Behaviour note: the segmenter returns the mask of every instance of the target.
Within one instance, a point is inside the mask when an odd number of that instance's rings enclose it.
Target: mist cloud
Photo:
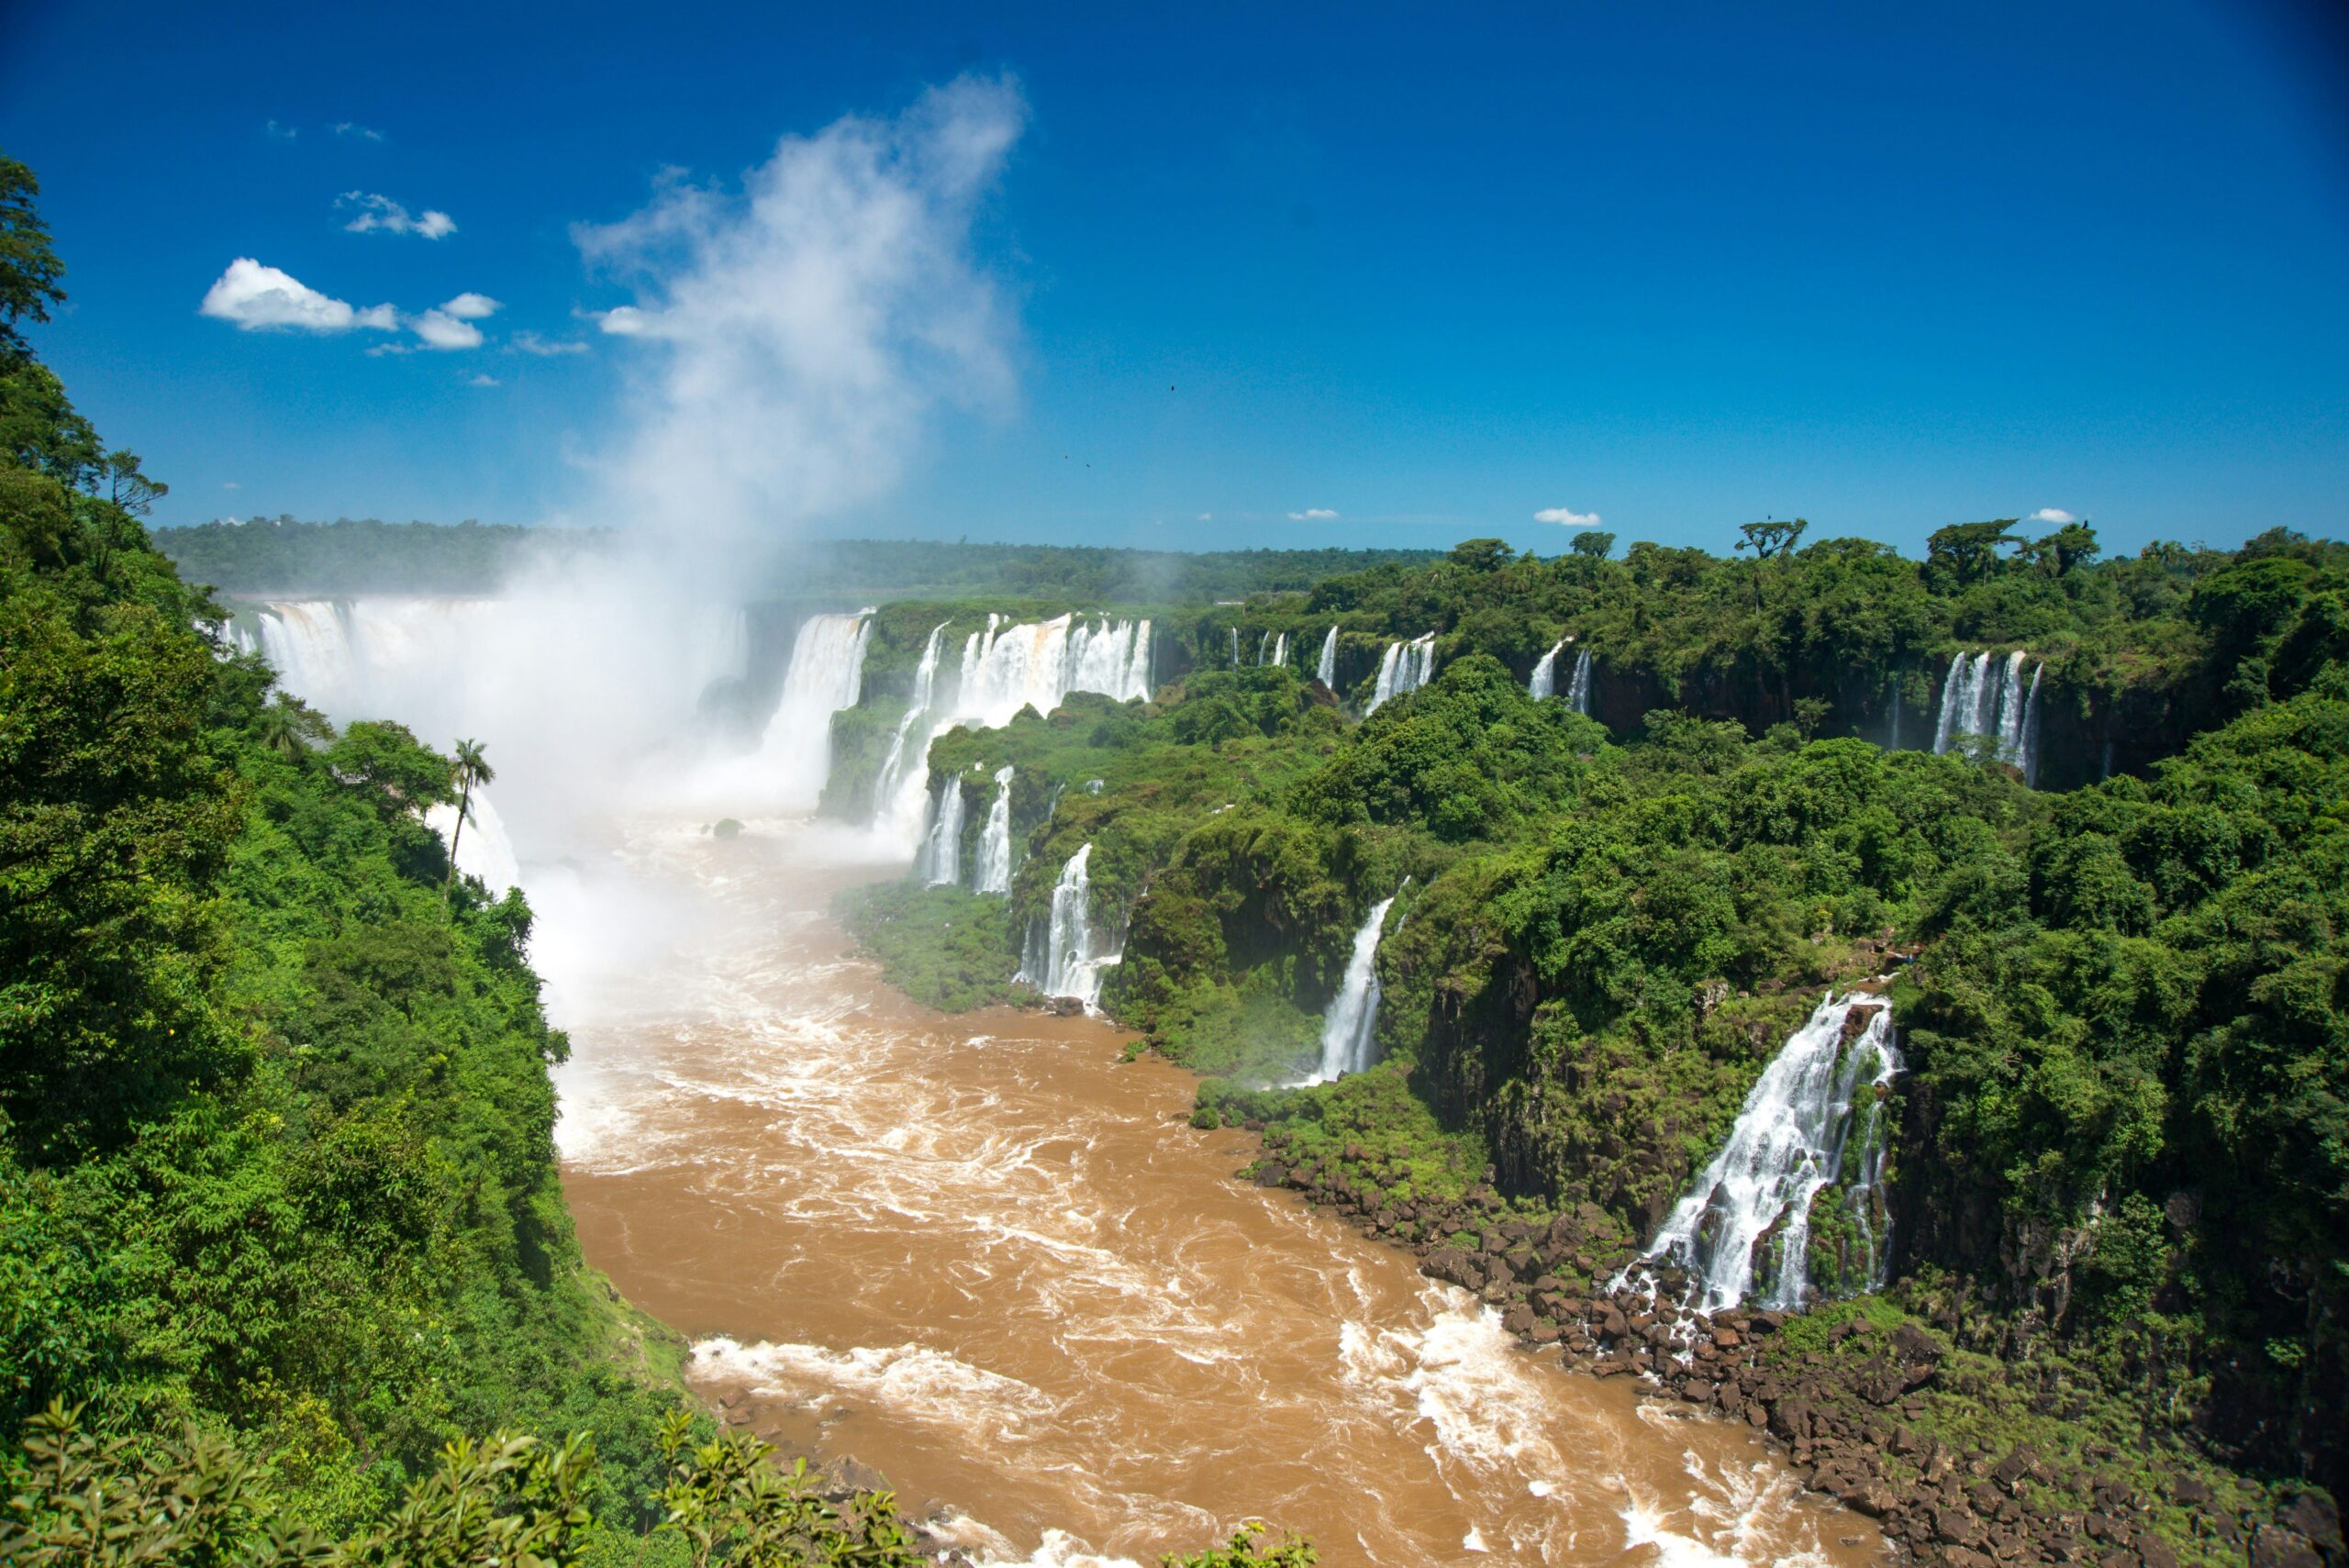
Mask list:
[[[941,406],[985,409],[1005,406],[1014,393],[1012,314],[971,252],[975,210],[996,185],[1028,113],[1014,82],[967,77],[931,91],[894,119],[851,115],[811,136],[786,136],[736,191],[665,172],[648,206],[616,224],[576,227],[573,237],[588,262],[635,285],[636,302],[594,316],[604,332],[627,339],[641,362],[631,426],[616,458],[598,465],[610,519],[721,539],[776,538],[798,520],[849,507],[888,491],[920,445],[929,417]]]

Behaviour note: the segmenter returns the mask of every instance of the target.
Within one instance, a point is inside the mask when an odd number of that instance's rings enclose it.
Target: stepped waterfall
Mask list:
[[[1996,760],[2016,766],[2028,784],[2035,784],[2038,741],[2038,693],[2044,663],[2034,665],[2027,684],[2021,675],[2030,654],[2018,649],[2000,662],[1989,651],[1969,657],[1962,653],[1954,659],[1943,682],[1933,751],[1946,753],[1961,736],[1978,736],[1994,740]]]
[[[1431,631],[1411,641],[1390,643],[1383,654],[1371,701],[1364,712],[1365,717],[1392,698],[1420,688],[1432,676],[1435,632]]]
[[[1316,666],[1316,678],[1325,686],[1334,688],[1335,661],[1339,628],[1334,623],[1329,629],[1322,643]]]
[[[1015,769],[1008,764],[994,773],[997,792],[983,828],[974,871],[974,892],[1008,896],[1011,880],[1010,793]]]
[[[1592,664],[1591,654],[1586,648],[1579,651],[1572,670],[1566,699],[1573,711],[1587,717],[1590,712]]]
[[[1685,1268],[1691,1275],[1685,1305],[1709,1313],[1729,1308],[1758,1292],[1765,1307],[1801,1308],[1811,1293],[1809,1257],[1815,1202],[1829,1186],[1840,1184],[1856,1256],[1847,1251],[1839,1263],[1842,1290],[1875,1288],[1884,1283],[1889,1227],[1881,1187],[1887,1134],[1885,1100],[1901,1062],[1892,1040],[1890,1008],[1880,995],[1855,992],[1824,998],[1750,1090],[1728,1139],[1667,1218],[1642,1257],[1646,1264]]]
[[[1396,898],[1391,895],[1375,905],[1355,937],[1339,993],[1325,1012],[1320,1043],[1321,1054],[1318,1072],[1307,1083],[1328,1083],[1348,1073],[1360,1072],[1374,1064],[1375,1031],[1382,995],[1375,972],[1375,956],[1385,920]]]
[[[1531,672],[1528,685],[1529,695],[1536,700],[1548,698],[1554,695],[1554,667],[1556,659],[1565,644],[1565,639],[1562,639],[1543,654]]]
[[[932,798],[928,825],[914,865],[915,877],[932,886],[960,883],[961,843],[965,812],[963,792],[959,775],[944,779]]]
[[[476,785],[470,794],[463,832],[456,832],[459,806],[455,802],[437,805],[428,809],[424,819],[446,842],[454,840],[456,868],[461,873],[479,878],[494,899],[502,897],[508,889],[522,885],[518,862],[505,825],[485,788]]]
[[[905,746],[897,751],[894,777],[885,770],[876,788],[874,825],[910,845],[936,817],[927,810],[928,751],[932,741],[957,725],[996,728],[1026,706],[1050,715],[1074,692],[1097,693],[1123,702],[1151,695],[1152,649],[1151,620],[1080,619],[1072,614],[1041,623],[1009,625],[992,613],[985,629],[966,636],[952,692],[944,691],[933,660],[928,683],[917,671],[917,705],[905,725]]]
[[[1091,918],[1088,867],[1091,846],[1087,841],[1068,860],[1053,890],[1048,922],[1031,922],[1024,946],[1022,965],[1017,978],[1050,995],[1076,999],[1090,1009],[1097,1006],[1104,971],[1120,962],[1120,952],[1108,950],[1101,935],[1094,930]]]

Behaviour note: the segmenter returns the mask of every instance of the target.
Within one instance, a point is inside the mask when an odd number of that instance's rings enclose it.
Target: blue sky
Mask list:
[[[2149,2],[2125,5],[1755,6],[1020,7],[975,20],[971,6],[375,8],[14,6],[0,26],[0,148],[33,165],[70,272],[71,307],[36,339],[104,432],[173,484],[161,521],[250,513],[526,521],[607,517],[666,487],[757,529],[1210,548],[1321,543],[1437,545],[1484,533],[1553,552],[1568,531],[1536,514],[1596,514],[1622,537],[1726,547],[1740,521],[1787,514],[1915,548],[1940,523],[2054,507],[2091,517],[2113,550],[2169,537],[2228,544],[2270,525],[2349,533],[2349,132],[2340,40],[2288,9]],[[878,378],[761,372],[738,428],[699,417],[741,299],[708,306],[696,337],[609,333],[600,313],[785,286],[788,257],[742,258],[741,186],[777,150],[857,114],[922,169],[924,94],[962,78],[1012,138],[964,192],[913,185],[933,209],[871,339]],[[390,327],[247,328],[198,309],[239,257],[298,279],[316,312],[391,306]],[[685,228],[698,261],[631,242],[583,256],[580,226],[641,239],[665,168],[707,195]],[[847,427],[858,437],[820,476],[802,455],[695,489],[780,420],[801,449]]]

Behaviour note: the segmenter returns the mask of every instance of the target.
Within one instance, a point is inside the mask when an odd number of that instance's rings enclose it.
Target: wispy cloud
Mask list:
[[[2026,520],[2033,522],[2065,525],[2077,521],[2076,517],[2068,511],[2058,507],[2043,507],[2030,514]]]
[[[358,215],[344,226],[348,233],[381,232],[438,239],[456,231],[457,227],[449,213],[429,208],[419,217],[412,217],[405,206],[380,195],[363,193],[354,190],[336,197],[336,208],[355,208]]]
[[[1341,516],[1337,510],[1319,507],[1288,512],[1287,516],[1290,520],[1335,520]]]
[[[548,339],[528,328],[512,333],[507,345],[510,350],[533,356],[547,357],[584,353],[588,350],[588,343],[575,339]]]
[[[335,136],[353,138],[377,143],[385,141],[384,134],[378,130],[352,122],[338,122],[333,128]]]
[[[399,325],[396,312],[389,304],[359,308],[305,285],[286,272],[248,257],[235,259],[210,288],[198,307],[201,315],[232,322],[241,330],[279,328],[331,333],[360,328],[393,331]]]
[[[1013,394],[1012,323],[995,285],[969,254],[973,215],[999,176],[1026,120],[1026,103],[1011,81],[966,78],[930,92],[896,118],[847,116],[813,136],[786,136],[737,194],[666,174],[645,208],[612,225],[577,227],[573,238],[588,261],[637,285],[636,302],[596,316],[600,330],[643,345],[635,428],[618,457],[603,468],[607,508],[664,525],[747,534],[847,506],[886,492],[919,444],[935,406],[998,407]]]
[[[498,379],[484,373],[478,373],[466,379],[466,385],[480,388],[494,388],[502,384]]]
[[[274,139],[286,140],[295,139],[298,135],[298,128],[272,119],[265,122],[265,133]]]
[[[1597,527],[1601,521],[1600,516],[1595,512],[1578,514],[1568,506],[1539,509],[1534,515],[1534,520],[1539,522],[1582,528]]]

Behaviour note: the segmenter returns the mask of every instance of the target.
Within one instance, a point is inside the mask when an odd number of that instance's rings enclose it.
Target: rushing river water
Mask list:
[[[1160,1062],[1122,1060],[1126,1036],[1098,1021],[1002,1010],[942,1017],[887,991],[823,913],[837,888],[897,873],[817,828],[774,822],[727,841],[680,826],[636,828],[613,861],[533,883],[544,921],[540,957],[575,1052],[561,1077],[565,1182],[587,1256],[633,1300],[694,1338],[693,1379],[756,1429],[793,1448],[879,1467],[913,1516],[933,1515],[980,1559],[1075,1564],[1198,1548],[1250,1516],[1311,1536],[1327,1563],[1861,1563],[1879,1554],[1866,1521],[1805,1498],[1747,1430],[1644,1402],[1630,1382],[1574,1376],[1517,1348],[1487,1310],[1292,1196],[1233,1182],[1252,1140],[1187,1127],[1191,1077]]]

